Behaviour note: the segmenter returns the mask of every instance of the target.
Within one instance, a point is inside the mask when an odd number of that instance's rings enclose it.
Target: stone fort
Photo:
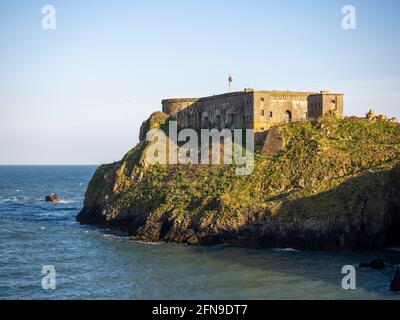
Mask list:
[[[307,120],[312,121],[326,113],[332,111],[339,115],[343,115],[343,94],[339,93],[330,93],[329,91],[311,92],[279,91],[261,91],[250,89],[245,89],[242,91],[222,94],[199,98],[186,98],[168,99],[162,100],[162,111],[178,122],[178,128],[209,129],[215,128],[218,129],[253,129],[255,133],[267,131],[272,127],[280,124],[298,121],[303,121]]]

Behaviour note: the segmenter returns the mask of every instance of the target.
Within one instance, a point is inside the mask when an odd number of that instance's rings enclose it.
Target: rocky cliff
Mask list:
[[[370,117],[365,119],[353,117],[338,118],[333,115],[326,115],[314,123],[301,122],[280,126],[279,133],[283,149],[274,154],[267,153],[256,154],[254,173],[248,176],[236,176],[233,166],[180,165],[146,166],[143,154],[147,147],[143,137],[147,129],[163,125],[168,118],[158,112],[143,124],[141,132],[142,141],[118,162],[100,166],[95,173],[87,189],[84,206],[76,219],[83,224],[91,224],[127,231],[133,238],[148,241],[169,241],[193,244],[211,244],[224,243],[268,247],[291,247],[303,249],[378,249],[400,243],[400,125],[384,118]]]

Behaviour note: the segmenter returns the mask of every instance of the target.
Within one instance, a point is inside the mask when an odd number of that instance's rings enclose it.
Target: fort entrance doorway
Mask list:
[[[292,115],[291,111],[287,110],[286,113],[286,117],[285,121],[288,123],[292,122]]]

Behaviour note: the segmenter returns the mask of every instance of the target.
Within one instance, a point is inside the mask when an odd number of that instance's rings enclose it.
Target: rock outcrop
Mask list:
[[[385,121],[393,123],[398,123],[397,119],[395,117],[389,118],[384,115],[376,115],[376,113],[372,110],[370,109],[368,113],[366,115],[366,119],[370,120],[371,121],[379,120],[380,121]]]
[[[393,291],[398,292],[400,292],[400,271],[396,271],[393,279],[390,285],[390,289]]]
[[[148,131],[152,129],[159,128],[161,124],[165,123],[165,122],[168,117],[168,115],[162,112],[157,111],[157,112],[152,113],[148,120],[144,121],[141,126],[140,128],[139,137],[139,141],[142,142],[146,140],[146,135]]]
[[[274,126],[269,129],[266,137],[262,152],[264,154],[267,156],[273,156],[277,155],[279,151],[283,150],[285,146],[285,142],[282,128],[278,126]]]
[[[255,156],[254,172],[248,176],[235,176],[235,165],[163,165],[141,166],[148,143],[142,141],[119,162],[99,167],[88,186],[83,208],[76,219],[81,223],[121,229],[128,232],[133,238],[148,241],[169,241],[193,244],[209,244],[224,243],[268,247],[286,247],[329,250],[346,249],[380,249],[400,243],[400,124],[384,121],[372,121],[355,117],[339,118],[327,114],[315,123],[301,122],[280,126],[279,132],[284,142],[279,151]]]
[[[371,109],[367,112],[366,117],[366,119],[371,120],[375,120],[377,117],[376,113]]]
[[[51,194],[46,196],[45,199],[46,202],[59,203],[60,203],[60,201],[58,197],[55,193],[51,193]]]

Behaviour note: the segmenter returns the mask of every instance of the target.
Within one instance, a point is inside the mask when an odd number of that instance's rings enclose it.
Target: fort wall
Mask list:
[[[162,101],[162,108],[163,112],[171,116],[171,118],[177,120],[179,129],[186,128],[200,129],[205,128],[214,128],[221,129],[225,128],[234,129],[254,129],[255,132],[263,132],[276,125],[289,122],[299,121],[314,120],[331,110],[335,111],[338,115],[343,115],[343,94],[324,91],[319,93],[311,92],[279,91],[255,91],[252,89],[245,89],[244,91],[228,93],[200,98],[167,99]]]

